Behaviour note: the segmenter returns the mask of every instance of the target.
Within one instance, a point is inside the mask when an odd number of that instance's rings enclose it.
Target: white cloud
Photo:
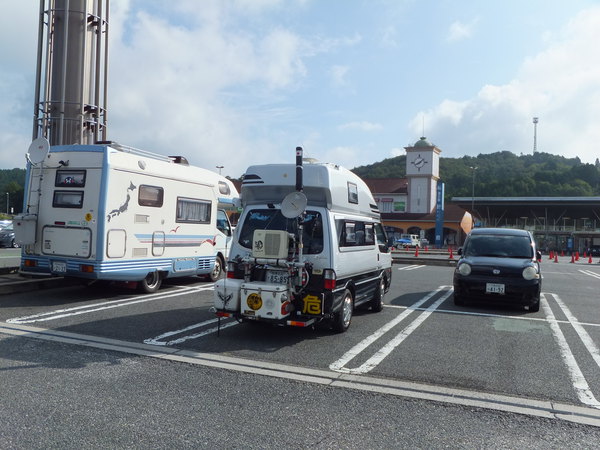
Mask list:
[[[366,121],[362,121],[360,122],[351,122],[343,124],[337,127],[340,130],[347,130],[351,129],[370,132],[373,131],[378,131],[383,129],[383,125]]]
[[[506,150],[519,154],[533,152],[533,116],[540,117],[537,129],[537,150],[569,157],[579,156],[584,162],[593,163],[597,155],[596,143],[600,141],[600,129],[591,118],[600,117],[600,53],[596,48],[600,38],[600,7],[591,7],[575,16],[565,28],[548,39],[548,48],[525,61],[513,80],[503,85],[486,85],[471,99],[463,101],[444,100],[430,110],[416,114],[409,125],[415,136],[419,134],[424,114],[430,140],[435,141],[447,156],[453,157]]]
[[[335,65],[330,68],[331,83],[335,87],[344,87],[348,85],[346,78],[346,76],[349,70],[349,66]]]
[[[447,35],[446,40],[449,42],[454,42],[470,38],[473,34],[474,29],[479,19],[474,19],[469,23],[465,23],[458,21],[453,22],[450,26]]]

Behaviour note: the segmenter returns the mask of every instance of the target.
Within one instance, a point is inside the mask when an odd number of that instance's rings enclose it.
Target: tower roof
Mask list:
[[[419,141],[417,141],[414,145],[414,147],[432,147],[433,145],[429,142],[427,141],[426,137],[422,136]]]

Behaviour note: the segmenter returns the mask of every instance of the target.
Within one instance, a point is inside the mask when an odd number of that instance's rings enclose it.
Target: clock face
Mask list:
[[[421,156],[421,154],[418,154],[416,158],[413,160],[411,164],[416,167],[419,172],[421,171],[421,168],[425,166],[428,162],[426,159]]]

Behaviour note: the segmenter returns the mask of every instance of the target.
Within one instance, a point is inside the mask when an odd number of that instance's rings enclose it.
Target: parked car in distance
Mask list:
[[[591,254],[593,256],[600,256],[600,246],[596,245],[594,245],[589,248],[589,254]]]
[[[20,247],[15,241],[15,234],[13,228],[13,224],[12,222],[0,230],[0,247]]]
[[[402,234],[400,238],[395,240],[395,247],[398,249],[410,247],[420,247],[420,240],[418,235]]]
[[[541,253],[536,250],[535,242],[530,232],[525,230],[494,228],[479,228],[471,231],[467,237],[463,247],[458,250],[460,257],[453,275],[454,301],[455,305],[463,305],[469,301],[478,301],[486,303],[501,303],[522,306],[533,312],[539,311],[542,280],[540,265]]]

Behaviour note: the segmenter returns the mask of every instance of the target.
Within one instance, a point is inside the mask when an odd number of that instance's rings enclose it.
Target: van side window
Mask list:
[[[336,220],[336,227],[338,231],[338,241],[340,247],[349,247],[358,246],[375,245],[374,237],[373,224],[361,222],[362,221],[352,221]]]
[[[210,223],[211,217],[211,202],[209,201],[196,199],[177,197],[176,222],[181,223],[191,223],[206,224]]]
[[[162,207],[164,195],[164,191],[162,187],[145,185],[139,185],[138,204],[141,206],[158,207]]]
[[[383,227],[380,223],[376,223],[374,229],[375,227],[375,231],[377,243],[381,252],[385,252],[386,253],[390,251],[387,242],[387,236]]]

